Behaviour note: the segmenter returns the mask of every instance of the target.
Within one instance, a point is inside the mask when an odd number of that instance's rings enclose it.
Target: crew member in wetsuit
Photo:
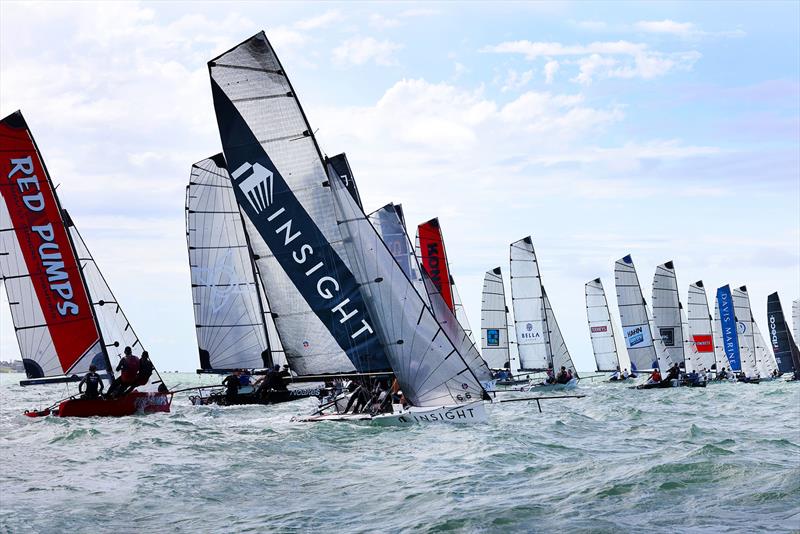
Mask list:
[[[718,373],[717,378],[719,380],[723,380],[728,378],[728,375],[727,371],[725,367],[723,367],[721,371]]]
[[[351,407],[353,407],[352,414],[360,413],[366,405],[369,399],[369,394],[364,383],[359,383],[356,388],[352,392],[350,398],[343,413],[345,414],[349,412]]]
[[[235,404],[238,393],[240,382],[239,376],[241,371],[236,370],[234,373],[228,376],[222,381],[222,385],[226,387],[226,404],[230,405]]]
[[[85,399],[98,399],[102,393],[104,386],[102,379],[96,371],[96,366],[92,364],[89,368],[89,371],[81,380],[78,387],[79,391],[82,395],[81,397]],[[83,386],[87,387],[85,391],[83,391]]]
[[[277,391],[286,391],[287,388],[283,373],[280,369],[280,366],[276,364],[273,368],[273,372],[271,378],[272,379],[271,388]]]
[[[679,377],[679,373],[680,373],[678,364],[676,363],[669,369],[668,374],[666,378],[666,380],[673,380],[673,379],[677,380]]]
[[[655,368],[652,373],[649,379],[650,384],[651,383],[659,383],[662,381],[662,377],[659,369]]]
[[[557,382],[560,384],[565,384],[569,381],[568,374],[567,374],[565,366],[562,366],[558,374],[557,378]]]

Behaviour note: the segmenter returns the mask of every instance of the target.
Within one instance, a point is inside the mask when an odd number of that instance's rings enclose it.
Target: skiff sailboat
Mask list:
[[[7,293],[17,339],[28,379],[20,382],[22,386],[72,382],[76,382],[94,366],[104,381],[111,383],[115,378],[115,365],[127,346],[135,353],[143,352],[143,347],[84,242],[73,220],[61,206],[56,191],[37,146],[22,114],[18,111],[0,121],[0,134],[3,157],[3,179],[0,185],[0,267]],[[71,397],[55,403],[47,409],[27,412],[30,416],[50,415],[69,416],[124,416],[136,413],[169,412],[172,396],[155,370],[129,393],[112,399]]]
[[[602,282],[599,277],[585,284],[585,293],[587,316],[591,342],[598,372],[610,372],[619,373],[619,379],[612,376],[611,381],[626,380],[631,369],[631,365],[626,352],[617,341],[617,331],[611,317],[606,296]],[[635,373],[631,377],[636,378]]]
[[[452,340],[331,165],[326,164],[288,78],[263,31],[209,62],[213,98],[225,158],[262,282],[289,363],[295,372],[313,374],[334,364],[351,364],[360,372],[392,372],[411,406],[395,413],[345,415],[321,413],[298,419],[307,421],[365,419],[394,424],[441,421],[454,422],[477,422],[487,418],[483,402],[486,392],[458,349],[458,340]]]
[[[783,312],[778,293],[769,294],[767,303],[768,335],[771,342],[777,365],[780,373],[792,373],[792,380],[800,380],[800,351],[791,333]]]

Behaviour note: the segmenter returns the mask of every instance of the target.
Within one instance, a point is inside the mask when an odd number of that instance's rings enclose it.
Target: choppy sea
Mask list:
[[[575,392],[587,397],[542,402],[543,414],[530,401],[489,405],[490,423],[472,426],[438,424],[408,428],[381,428],[338,423],[305,424],[289,422],[293,415],[313,411],[313,398],[274,406],[192,407],[185,393],[176,395],[171,413],[113,419],[27,418],[24,409],[41,408],[69,393],[64,385],[22,388],[17,384],[22,375],[0,374],[0,532],[358,532],[369,531],[402,532],[788,532],[800,530],[800,383],[715,384],[703,389],[632,390],[620,384],[583,381]],[[181,387],[218,380],[189,374],[164,374],[167,384]],[[502,393],[498,399],[528,394]]]

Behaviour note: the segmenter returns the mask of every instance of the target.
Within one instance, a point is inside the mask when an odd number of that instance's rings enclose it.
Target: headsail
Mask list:
[[[715,360],[712,318],[710,314],[705,289],[702,281],[698,281],[689,286],[687,308],[687,314],[689,350],[698,361],[701,368],[712,369],[715,365]]]
[[[556,373],[562,367],[572,371],[575,377],[578,377],[577,372],[568,350],[564,339],[555,317],[548,297],[544,287],[542,287],[542,292],[547,323],[549,330],[548,335],[552,349],[552,365]]]
[[[14,325],[26,373],[29,378],[55,377],[86,372],[91,363],[111,372],[108,356],[90,301],[84,278],[51,179],[22,114],[18,111],[0,121],[0,131],[3,171],[0,180],[0,268],[5,284]]]
[[[552,364],[552,357],[539,268],[531,237],[529,236],[510,244],[510,270],[512,301],[515,328],[520,361],[520,369],[529,370],[547,370]]]
[[[647,304],[643,296],[637,273],[631,257],[628,255],[616,261],[615,266],[615,282],[618,306],[627,351],[634,369],[639,370],[652,369],[660,365],[659,358],[652,334]]]
[[[273,322],[264,303],[258,283],[254,264],[236,199],[222,153],[193,164],[186,196],[186,226],[196,329],[201,369],[266,368],[273,364],[266,324]]]
[[[788,325],[784,316],[778,293],[774,292],[768,296],[767,307],[768,329],[768,336],[772,346],[779,372],[784,373],[789,373],[796,370],[800,371],[800,353],[796,344],[789,331]]]
[[[417,254],[424,270],[428,274],[447,305],[451,310],[455,310],[448,261],[438,218],[434,218],[418,226],[417,241]]]
[[[346,250],[365,303],[369,307],[376,331],[386,348],[395,375],[405,395],[416,406],[438,406],[463,403],[483,399],[485,391],[453,341],[439,323],[378,234],[340,181],[332,180],[331,185]]]
[[[601,279],[597,278],[585,284],[585,292],[587,317],[597,372],[611,372],[620,369],[627,368],[621,361],[616,341],[614,329],[609,311],[607,300]]]
[[[463,303],[454,280],[451,275],[451,286],[453,295],[454,309],[455,316],[469,338],[474,345],[476,342]]]
[[[680,302],[677,280],[673,262],[669,261],[656,267],[653,283],[652,303],[653,317],[656,327],[656,331],[661,339],[673,363],[683,364],[687,358],[684,349],[684,337],[682,315],[682,306]],[[686,371],[690,372],[695,367],[692,362],[686,362]]]
[[[482,294],[481,321],[482,354],[489,367],[495,369],[510,367],[510,362],[507,309],[503,281],[500,266],[485,273]]]
[[[314,136],[287,76],[265,34],[261,32],[209,62],[212,92],[223,148],[258,269],[289,362],[295,372],[306,375],[313,374],[357,371],[362,372],[389,370],[390,366],[348,260],[330,192],[331,183]]]

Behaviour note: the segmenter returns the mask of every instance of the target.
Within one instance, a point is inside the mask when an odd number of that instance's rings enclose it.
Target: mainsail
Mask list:
[[[754,377],[758,372],[758,367],[756,357],[756,345],[755,340],[752,314],[750,306],[749,296],[745,285],[739,288],[736,288],[731,291],[732,296],[737,329],[741,362],[741,369],[747,377]]]
[[[753,319],[752,325],[754,334],[756,367],[761,377],[770,377],[778,369],[776,361],[758,326],[757,322]]]
[[[341,179],[348,191],[356,202],[359,207],[363,208],[362,203],[354,177],[345,153],[343,153],[330,157],[326,160],[334,170],[334,172]]]
[[[715,315],[718,321],[718,341],[719,353],[724,354],[732,371],[737,372],[742,371],[742,359],[740,351],[740,343],[738,337],[736,315],[735,317],[733,298],[729,285],[725,285],[717,289]],[[719,364],[719,357],[718,362],[717,370],[720,371]]]
[[[289,80],[265,34],[261,32],[209,62],[212,92],[223,149],[258,270],[289,363],[296,373],[306,375],[324,373],[386,371],[390,366],[346,254],[331,194],[331,183],[312,129],[308,123]]]
[[[481,319],[481,340],[483,357],[491,369],[496,369],[510,367],[510,361],[507,310],[504,287],[500,266],[485,273],[482,294]]]
[[[551,360],[553,369],[557,372],[563,367],[568,370],[571,370],[576,378],[578,377],[577,372],[554,314],[544,287],[542,287],[542,292],[544,304],[546,320],[549,329],[548,334],[550,341],[550,346],[552,349]]]
[[[800,371],[800,352],[791,334],[783,312],[778,293],[774,292],[768,296],[767,304],[768,334],[771,343],[778,369],[780,373],[789,373],[795,371]]]
[[[405,395],[416,406],[438,406],[465,403],[482,399],[486,392],[458,349],[458,342],[451,339],[428,307],[388,248],[340,181],[331,179],[331,186],[347,252],[364,301],[369,309],[375,329],[387,350],[393,371]]]
[[[664,354],[660,354],[653,338],[647,304],[643,296],[637,273],[631,257],[628,255],[616,261],[615,266],[615,282],[618,306],[627,351],[630,358],[632,367],[636,370],[652,369],[656,367],[666,368],[666,359]]]
[[[3,166],[0,181],[0,267],[7,293],[13,322],[27,376],[32,379],[85,373],[91,363],[111,373],[111,363],[92,308],[84,277],[79,266],[78,254],[71,239],[49,174],[22,114],[18,111],[0,121],[0,134]]]
[[[540,275],[538,264],[531,237],[529,236],[510,244],[510,270],[512,301],[515,328],[520,361],[520,369],[534,371],[547,370],[553,363]]]
[[[222,154],[194,163],[186,195],[186,226],[195,320],[201,369],[266,368],[284,358],[274,358],[271,349],[272,342],[277,342],[277,337],[269,338],[267,324],[274,326],[261,292],[240,212]]]
[[[686,371],[691,372],[696,366],[694,362],[688,361],[684,349],[684,336],[682,316],[682,306],[680,302],[677,280],[673,262],[669,261],[657,266],[653,281],[652,303],[653,317],[656,327],[656,331],[661,339],[672,362],[681,364],[685,363]]]
[[[451,310],[455,309],[448,262],[440,225],[437,217],[418,226],[417,239],[417,254],[424,270],[428,274],[447,305]]]
[[[716,363],[715,358],[712,320],[709,310],[705,289],[702,281],[698,281],[689,286],[687,306],[687,314],[689,349],[697,360],[700,368],[710,369],[714,368]]]
[[[585,292],[587,316],[591,342],[598,372],[611,372],[624,367],[620,359],[613,326],[610,315],[606,296],[601,279],[597,278],[585,284]]]
[[[798,300],[793,301],[792,312],[793,319],[793,323],[794,339],[800,343],[800,299],[796,299]]]

